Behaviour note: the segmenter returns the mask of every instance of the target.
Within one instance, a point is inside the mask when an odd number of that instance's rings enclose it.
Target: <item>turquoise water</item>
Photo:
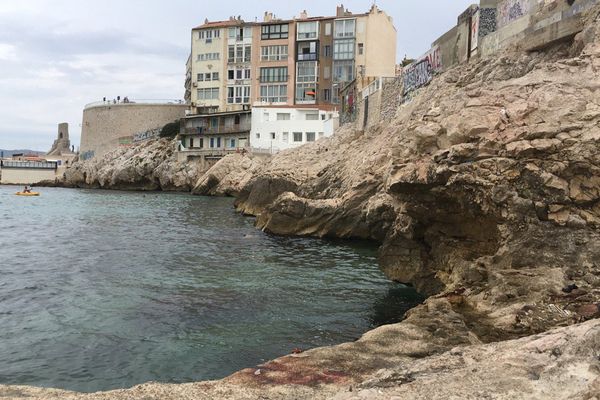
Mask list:
[[[304,349],[354,340],[371,327],[400,320],[406,310],[421,300],[412,290],[386,280],[377,267],[375,249],[371,244],[270,236],[253,228],[253,220],[234,213],[231,199],[193,197],[188,195],[78,190],[43,188],[39,198],[26,198],[13,195],[20,188],[0,186],[0,383],[54,387],[87,392],[125,387],[149,381],[182,382],[220,378],[233,372],[285,354],[297,347]]]

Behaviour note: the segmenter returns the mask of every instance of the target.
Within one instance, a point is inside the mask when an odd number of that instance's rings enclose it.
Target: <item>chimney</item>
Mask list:
[[[308,18],[308,14],[306,10],[303,10],[300,14],[300,19],[306,19]]]
[[[207,19],[206,17],[204,23],[207,24],[209,23],[208,17]]]
[[[271,22],[273,19],[273,14],[269,12],[265,12],[264,15],[264,22]]]
[[[345,14],[345,9],[343,4],[339,5],[341,6],[337,6],[336,12],[336,16],[339,17],[343,17]]]

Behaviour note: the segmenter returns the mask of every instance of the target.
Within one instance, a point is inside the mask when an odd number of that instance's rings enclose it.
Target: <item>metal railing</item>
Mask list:
[[[151,105],[185,105],[184,100],[176,99],[127,99],[121,98],[120,100],[114,99],[108,99],[105,101],[100,101],[89,103],[85,105],[85,109],[93,107],[103,106],[126,105]]]
[[[58,162],[44,161],[14,161],[0,160],[0,168],[6,168],[29,169],[44,169],[55,170],[58,166]]]
[[[219,134],[234,133],[250,131],[252,125],[244,123],[230,126],[208,127],[200,127],[186,128],[183,133],[190,134]]]

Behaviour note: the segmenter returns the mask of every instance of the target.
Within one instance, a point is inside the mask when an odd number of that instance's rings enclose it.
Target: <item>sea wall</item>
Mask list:
[[[54,169],[5,168],[1,168],[0,171],[0,184],[27,185],[33,185],[45,181],[54,181],[58,174]]]
[[[120,147],[127,147],[140,140],[154,137],[156,132],[168,123],[176,121],[184,117],[187,106],[183,104],[170,103],[162,104],[128,103],[113,104],[100,102],[86,107],[83,112],[83,116],[80,152],[80,158],[84,160],[101,156]]]

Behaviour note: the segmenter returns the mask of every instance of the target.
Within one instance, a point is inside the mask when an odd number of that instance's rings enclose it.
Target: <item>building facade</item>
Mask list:
[[[329,135],[330,127],[336,124],[338,110],[342,105],[341,88],[351,86],[359,90],[381,76],[394,76],[396,65],[396,31],[391,18],[374,6],[365,14],[354,14],[340,6],[333,17],[309,17],[305,10],[297,18],[285,20],[275,18],[272,13],[265,13],[263,21],[248,23],[238,17],[223,21],[208,22],[192,30],[191,52],[186,77],[186,92],[189,96],[190,111],[182,126],[182,148],[190,152],[190,143],[203,144],[196,152],[204,149],[212,154],[215,148],[204,148],[210,140],[208,131],[195,128],[212,124],[214,113],[225,119],[232,118],[251,121],[251,129],[235,132],[236,137],[213,142],[223,151],[239,151],[248,147],[281,149],[312,141]],[[289,114],[288,120],[265,119],[265,115],[273,116]],[[295,133],[302,132],[302,141],[289,138]],[[302,117],[314,118],[315,113],[320,117],[314,120],[307,120]],[[233,139],[236,147],[226,147]],[[288,140],[283,140],[286,131]]]

